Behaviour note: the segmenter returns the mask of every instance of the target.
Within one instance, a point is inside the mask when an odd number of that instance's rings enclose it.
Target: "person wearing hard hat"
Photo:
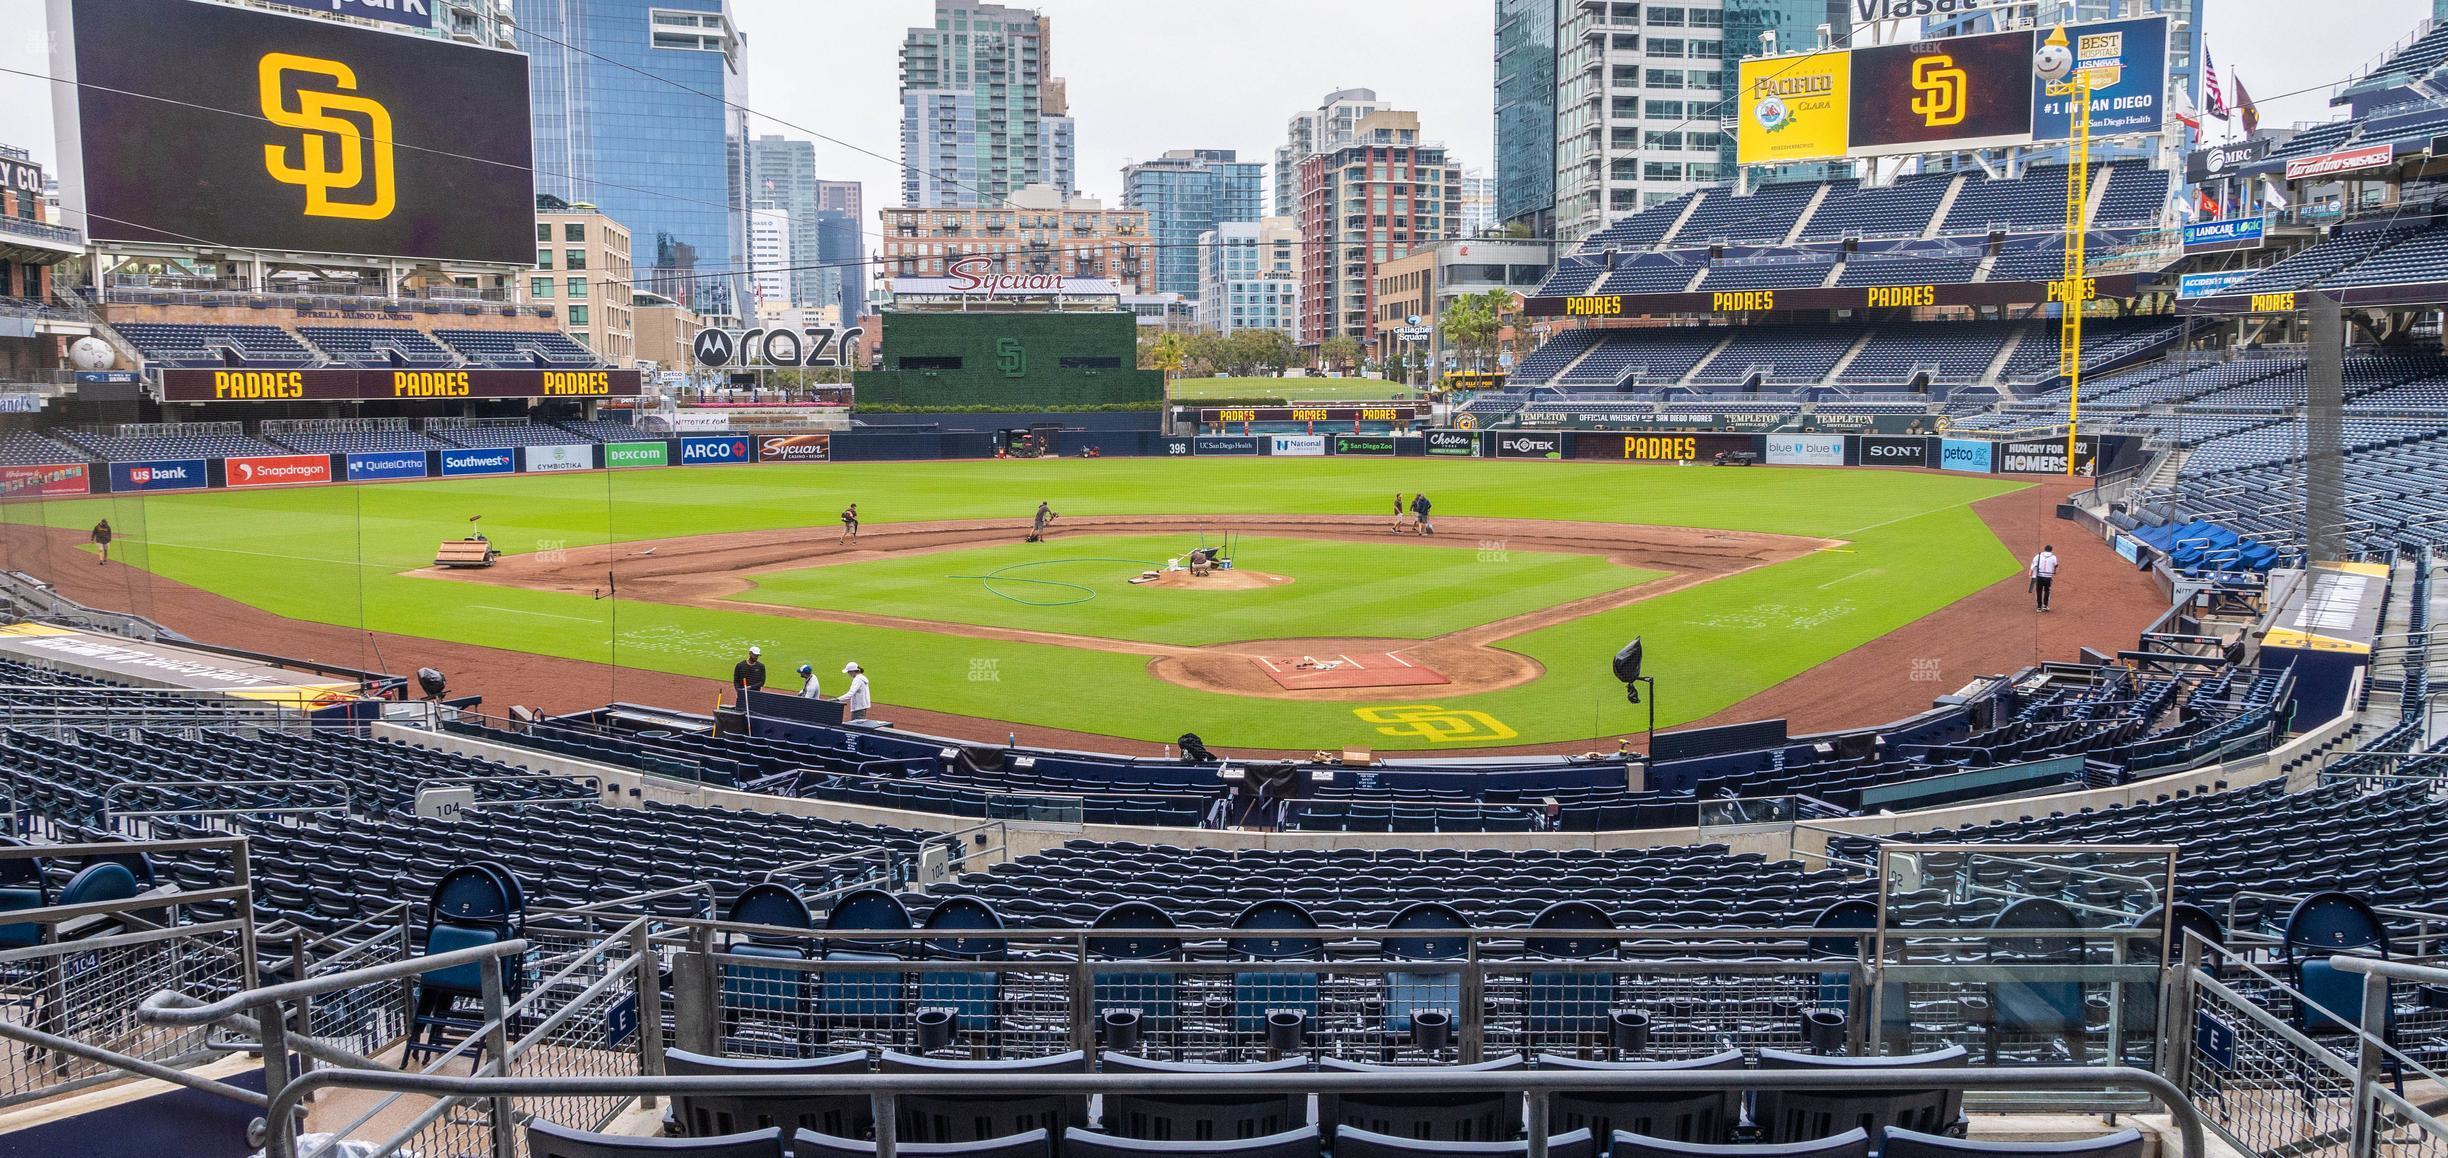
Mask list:
[[[869,680],[862,667],[853,660],[843,668],[843,672],[851,677],[849,685],[842,699],[846,719],[857,720],[866,718],[871,702]]]
[[[763,690],[766,679],[766,671],[761,659],[761,647],[751,645],[748,650],[746,658],[735,665],[733,676],[735,692],[744,703],[744,692]]]
[[[798,674],[803,680],[803,686],[800,697],[813,699],[822,698],[820,682],[812,665],[803,663],[796,669]]]

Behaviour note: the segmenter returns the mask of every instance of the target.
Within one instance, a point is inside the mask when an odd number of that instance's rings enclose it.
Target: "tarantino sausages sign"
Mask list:
[[[640,391],[640,373],[633,370],[251,370],[172,369],[163,371],[162,400],[172,402],[352,401],[471,398],[581,398],[636,397]]]

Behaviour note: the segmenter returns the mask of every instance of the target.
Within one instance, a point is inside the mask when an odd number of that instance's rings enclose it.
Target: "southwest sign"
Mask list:
[[[288,370],[171,369],[162,371],[162,401],[177,402],[361,401],[478,398],[581,399],[637,396],[640,392],[641,373],[634,370],[378,370],[332,369]]]

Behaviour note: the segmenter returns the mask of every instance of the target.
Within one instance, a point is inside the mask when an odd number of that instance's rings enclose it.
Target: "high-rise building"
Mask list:
[[[1722,29],[1729,0],[1690,0],[1672,7],[1625,2],[1574,2],[1558,8],[1555,47],[1555,238],[1573,242],[1601,228],[1605,221],[1730,178],[1730,160],[1719,147],[1721,106],[1733,70]],[[1827,0],[1796,0],[1825,8]]]
[[[792,213],[774,200],[759,200],[752,203],[750,219],[750,281],[752,294],[759,307],[789,307],[820,304],[800,299],[794,292],[796,223]]]
[[[1559,0],[1495,0],[1495,214],[1502,223],[1524,225],[1534,237],[1550,236],[1554,226],[1557,130],[1556,40]]]
[[[1270,216],[1257,221],[1225,222],[1201,235],[1198,245],[1200,284],[1195,317],[1200,328],[1226,333],[1244,329],[1271,329],[1296,338],[1299,298],[1299,232],[1294,218]]]
[[[1460,206],[1460,237],[1482,237],[1495,231],[1499,221],[1495,209],[1495,179],[1480,171],[1470,170],[1465,172],[1462,181],[1462,198]]]
[[[863,187],[859,182],[827,180],[818,175],[813,142],[763,134],[750,142],[750,166],[756,199],[770,201],[789,214],[792,226],[791,248],[794,258],[789,291],[790,304],[813,309],[840,305],[843,317],[856,318],[864,311],[866,276],[863,243],[857,223],[864,220]]]
[[[876,264],[880,276],[946,277],[963,259],[983,259],[982,273],[1106,278],[1131,291],[1145,284],[1149,228],[1147,212],[1135,209],[1106,209],[1098,199],[1063,195],[1049,185],[1031,185],[1014,192],[1003,203],[987,208],[890,208],[880,211],[884,232]]]
[[[1125,166],[1122,172],[1124,206],[1148,211],[1154,244],[1152,292],[1199,296],[1201,273],[1197,248],[1202,235],[1227,222],[1255,222],[1264,214],[1265,167],[1259,162],[1240,162],[1234,150],[1190,149],[1169,151],[1157,159]]]
[[[512,0],[519,47],[529,55],[536,186],[538,193],[594,204],[631,230],[641,289],[661,294],[712,318],[736,317],[744,290],[748,203],[746,42],[726,0]]]
[[[901,52],[903,206],[932,208],[993,206],[1027,184],[1048,184],[1067,197],[1077,189],[1073,131],[1061,80],[1051,76],[1051,23],[1038,13],[975,0],[935,0],[933,26],[909,28]]]
[[[1448,161],[1444,146],[1422,142],[1417,113],[1383,109],[1359,119],[1349,144],[1307,157],[1299,166],[1299,224],[1303,250],[1299,325],[1301,345],[1313,347],[1336,333],[1366,341],[1372,333],[1376,267],[1422,246],[1457,235],[1463,184],[1460,167]]]
[[[559,312],[564,330],[612,366],[628,367],[635,358],[633,311],[635,296],[631,231],[593,205],[540,194],[536,200],[537,264],[528,277],[528,299],[534,305],[550,307]]]
[[[1371,89],[1355,88],[1328,93],[1318,109],[1301,111],[1287,121],[1286,143],[1275,150],[1273,165],[1273,216],[1297,216],[1299,200],[1298,174],[1300,163],[1313,154],[1338,149],[1350,143],[1361,118],[1387,107]]]

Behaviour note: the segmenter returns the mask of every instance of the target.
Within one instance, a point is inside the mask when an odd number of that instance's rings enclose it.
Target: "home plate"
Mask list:
[[[1449,680],[1434,669],[1391,653],[1375,652],[1335,653],[1328,654],[1252,657],[1252,661],[1285,690],[1320,690],[1448,684]]]

